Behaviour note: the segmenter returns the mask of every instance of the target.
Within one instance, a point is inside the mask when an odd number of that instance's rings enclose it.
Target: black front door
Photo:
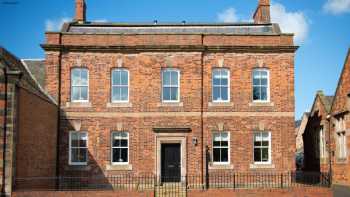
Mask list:
[[[162,144],[161,147],[161,172],[162,182],[180,182],[181,176],[181,149],[181,145],[179,144]]]

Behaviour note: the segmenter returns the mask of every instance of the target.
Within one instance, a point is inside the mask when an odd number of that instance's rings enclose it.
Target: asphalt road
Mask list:
[[[338,185],[334,185],[332,186],[334,197],[350,197],[350,187]]]

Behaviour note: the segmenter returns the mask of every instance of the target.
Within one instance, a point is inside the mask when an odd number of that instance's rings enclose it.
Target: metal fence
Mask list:
[[[17,178],[15,182],[14,189],[18,191],[21,190],[52,190],[59,191],[94,190],[130,190],[137,191],[154,190],[157,194],[176,193],[176,196],[180,196],[188,190],[195,189],[200,190],[205,189],[218,188],[235,189],[280,188],[307,187],[329,187],[331,182],[329,173],[295,172],[245,172],[233,172],[231,173],[211,173],[207,176],[193,175],[189,175],[181,177],[180,181],[176,182],[163,180],[173,180],[172,177],[157,177],[153,175],[144,175],[140,176],[128,174],[111,176],[97,177],[39,177]]]

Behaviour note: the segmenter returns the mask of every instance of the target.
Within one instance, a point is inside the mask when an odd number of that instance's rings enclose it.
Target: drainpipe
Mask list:
[[[203,80],[204,74],[204,59],[203,61],[204,55],[204,49],[201,53],[201,143],[201,166],[202,174],[201,178],[202,186],[204,185],[204,175],[207,176],[207,174],[204,174],[204,153],[204,136],[203,138],[204,132],[204,127],[203,122],[204,124],[203,117],[203,113],[204,101],[203,97],[204,93],[203,94],[204,88],[204,78]],[[201,38],[201,44],[203,48],[204,46],[204,36],[202,33]],[[205,156],[206,158],[206,155]]]
[[[60,111],[61,105],[61,73],[62,55],[62,49],[61,51],[60,49],[58,59],[59,57],[58,68],[58,86],[57,107],[57,129],[56,152],[56,178],[57,176],[58,180],[56,180],[56,186],[58,189],[59,185],[59,180],[60,175],[59,168],[60,160],[59,162],[60,156],[59,158],[60,150],[60,119],[61,109]]]
[[[332,161],[331,157],[332,158],[331,141],[331,116],[328,114],[326,118],[328,123],[328,148],[329,156],[328,154],[329,160],[329,184],[332,185]]]

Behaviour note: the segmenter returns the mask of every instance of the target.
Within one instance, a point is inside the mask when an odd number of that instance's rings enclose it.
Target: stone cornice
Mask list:
[[[87,46],[65,45],[43,44],[42,48],[47,51],[61,51],[86,52],[84,51],[93,52],[154,52],[160,52],[164,51],[169,52],[226,52],[249,53],[294,53],[298,48],[298,46],[214,46],[192,45],[149,45],[127,46]]]

